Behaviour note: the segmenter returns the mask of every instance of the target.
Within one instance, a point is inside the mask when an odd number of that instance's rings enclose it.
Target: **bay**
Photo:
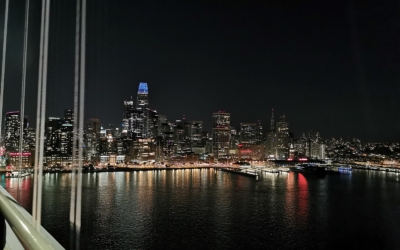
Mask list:
[[[329,175],[322,177],[292,173],[273,174],[263,173],[258,181],[251,177],[207,169],[194,169],[192,170],[162,170],[152,171],[93,173],[83,174],[82,201],[82,227],[77,238],[69,222],[71,174],[65,173],[45,174],[43,182],[43,194],[42,225],[67,249],[76,249],[77,241],[81,249],[155,249],[160,248],[179,249],[252,249],[256,248],[271,249],[400,249],[400,174],[372,171],[354,170],[351,174]],[[30,213],[32,204],[32,187],[33,179],[30,177],[22,179],[18,188],[18,179],[9,179],[2,176],[1,183]]]

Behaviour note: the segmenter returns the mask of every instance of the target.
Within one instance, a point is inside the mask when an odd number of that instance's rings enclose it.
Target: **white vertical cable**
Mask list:
[[[37,214],[37,203],[38,175],[39,157],[40,139],[40,135],[41,107],[40,109],[41,103],[42,82],[43,64],[44,35],[45,15],[45,1],[42,1],[41,27],[40,40],[39,66],[38,92],[37,97],[37,108],[36,127],[35,150],[35,154],[34,177],[34,187],[33,196],[32,215],[33,223],[35,223]]]
[[[44,35],[43,64],[43,70],[42,81],[43,79],[41,102],[42,100],[41,107],[41,113],[40,136],[40,146],[39,165],[38,186],[37,209],[37,225],[36,223],[37,230],[40,230],[41,218],[42,193],[43,169],[44,145],[44,137],[46,102],[46,94],[47,76],[48,54],[49,27],[50,4],[50,0],[42,0],[46,2],[45,29]]]
[[[80,26],[80,0],[77,0],[76,13],[76,25],[75,48],[75,72],[74,95],[74,108],[73,112],[74,116],[73,131],[73,139],[72,162],[71,185],[71,193],[70,216],[70,222],[73,223],[75,222],[76,198],[76,168],[75,168],[77,161],[76,149],[77,149],[78,120],[78,108],[79,94],[78,96],[79,90],[79,58]]]
[[[82,9],[81,32],[81,49],[80,54],[81,52],[80,69],[80,89],[79,112],[79,145],[78,143],[79,151],[79,156],[77,182],[77,194],[76,217],[76,223],[77,228],[81,228],[81,210],[82,188],[82,174],[83,142],[83,135],[84,113],[84,106],[85,84],[85,52],[86,46],[85,48],[86,42],[86,0],[82,0]]]
[[[3,43],[2,63],[1,75],[0,92],[0,144],[3,140],[2,139],[2,130],[3,112],[3,106],[4,92],[4,88],[5,68],[6,52],[7,36],[8,18],[9,4],[9,0],[6,0],[5,9],[5,19],[4,24]]]
[[[19,148],[19,164],[20,176],[21,178],[22,167],[22,163],[23,141],[24,128],[25,98],[26,75],[27,67],[26,68],[27,61],[27,48],[28,34],[29,12],[29,0],[26,0],[25,22],[24,32],[23,59],[22,76],[21,97],[20,119],[20,127]],[[20,183],[20,178],[18,178],[18,188]],[[19,199],[19,191],[17,195]]]

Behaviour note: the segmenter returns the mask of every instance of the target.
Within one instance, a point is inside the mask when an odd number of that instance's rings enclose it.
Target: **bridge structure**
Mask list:
[[[36,125],[35,152],[32,214],[28,213],[24,208],[19,205],[17,200],[8,193],[5,189],[0,186],[0,247],[7,249],[64,249],[41,225],[42,209],[42,193],[44,150],[46,103],[47,76],[50,12],[50,0],[41,0],[41,15],[39,61]],[[73,155],[72,160],[73,166],[72,170],[70,222],[78,236],[81,226],[82,173],[83,147],[84,107],[85,89],[85,65],[86,43],[86,0],[76,0],[75,55],[74,108],[75,117],[73,127]],[[5,0],[1,73],[0,84],[0,152],[4,150],[3,119],[4,94],[5,78],[7,70],[6,64],[9,9],[9,0]],[[25,18],[22,69],[20,123],[20,131],[23,131],[24,121],[27,61],[30,0],[25,0]],[[19,134],[19,178],[21,178],[22,170],[23,132]],[[75,249],[79,249],[79,237],[76,237]],[[0,160],[0,167],[4,166],[4,161]]]

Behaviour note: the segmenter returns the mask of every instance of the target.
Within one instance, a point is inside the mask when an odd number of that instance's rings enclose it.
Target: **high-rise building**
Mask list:
[[[197,145],[201,144],[203,128],[203,121],[192,121],[188,124],[190,124],[190,139],[192,143],[193,144]]]
[[[72,156],[73,148],[73,132],[74,114],[73,110],[68,109],[66,110],[65,111],[64,118],[61,125],[61,129],[60,148],[61,154],[68,156]]]
[[[148,130],[147,137],[150,138],[156,138],[158,134],[158,128],[159,124],[158,121],[159,117],[157,111],[148,109],[148,121],[147,119],[148,124],[148,126],[147,124]]]
[[[256,124],[254,123],[240,123],[240,143],[244,143],[255,144],[255,136],[256,138],[255,132],[255,128]]]
[[[141,110],[147,109],[149,105],[148,96],[148,88],[147,83],[143,82],[140,82],[139,84],[137,98],[136,109]]]
[[[62,120],[58,117],[49,117],[46,123],[46,135],[45,146],[46,144],[45,153],[47,155],[60,154],[61,152],[61,128]]]
[[[124,103],[125,109],[123,123],[122,136],[124,136],[130,139],[142,138],[143,136],[144,128],[144,124],[145,118],[144,120],[143,110],[139,110],[134,108],[134,105],[132,100],[130,101],[125,101]]]
[[[17,111],[6,112],[5,132],[4,136],[5,146],[7,151],[18,151],[19,149],[20,126],[20,113],[21,112]],[[29,125],[28,120],[26,117],[24,120],[23,134],[25,130],[26,132]],[[25,143],[26,137],[24,133],[23,139],[24,141],[23,148],[25,148]]]
[[[277,149],[277,159],[281,159],[282,160],[287,159],[289,156],[289,124],[286,119],[285,115],[283,114],[280,118],[278,122],[276,124],[276,131],[277,145],[276,143]]]
[[[5,139],[4,137],[5,142],[5,146],[8,151],[11,151],[18,150],[19,146],[19,142],[20,124],[20,115],[19,111],[11,111],[13,112],[8,112],[6,113],[5,132]]]
[[[230,118],[230,114],[223,111],[218,111],[220,112],[213,113],[213,126],[212,130],[213,150],[214,157],[217,161],[221,160],[223,161],[229,159],[230,139],[231,135]]]
[[[86,149],[86,156],[88,160],[94,160],[98,154],[100,138],[100,135],[101,123],[99,119],[90,118],[92,119],[89,119],[86,125],[85,141]]]
[[[142,111],[143,121],[143,125],[142,134],[143,138],[147,138],[148,137],[149,129],[149,125],[148,121],[149,117],[149,109],[148,93],[149,95],[147,83],[143,82],[140,82],[139,85],[137,95],[136,110],[141,111]]]
[[[274,114],[274,110],[272,109],[271,119],[270,130],[266,135],[265,148],[265,156],[266,158],[275,159],[277,158],[277,136],[276,132]]]
[[[157,136],[163,136],[163,127],[162,129],[163,125],[161,124],[167,124],[167,116],[165,115],[158,115],[158,129]]]
[[[262,145],[263,136],[261,123],[258,121],[255,123],[241,123],[240,137],[240,142],[238,146],[239,159],[258,160],[262,160],[264,157],[264,145]]]

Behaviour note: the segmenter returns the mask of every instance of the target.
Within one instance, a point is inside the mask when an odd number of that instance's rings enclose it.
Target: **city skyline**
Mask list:
[[[149,106],[149,88],[147,82],[140,82],[137,86],[136,96],[132,95],[131,94],[130,99],[123,101],[125,106],[123,114],[121,116],[122,124],[121,121],[117,121],[110,123],[105,123],[100,117],[90,117],[86,116],[84,124],[86,130],[87,123],[94,119],[99,121],[102,129],[119,128],[122,133],[127,133],[128,123],[130,127],[132,122],[128,122],[126,115],[127,110],[131,109],[132,111],[137,110],[140,112],[154,112],[157,116],[168,117],[168,121],[175,123],[182,120],[191,121],[200,120],[195,118],[191,119],[187,119],[186,115],[182,115],[182,117],[177,119],[171,118],[165,113],[161,114],[156,111],[151,109],[155,107]],[[271,131],[275,131],[275,126],[278,126],[279,120],[281,118],[287,119],[284,112],[280,115],[276,113],[276,109],[272,108],[269,115],[269,120],[265,121],[254,119],[250,121],[239,121],[237,125],[232,125],[231,119],[231,115],[228,111],[230,121],[229,123],[229,127],[239,132],[244,124],[256,124],[260,123],[263,140],[268,139],[268,135]],[[310,129],[294,135],[295,138],[300,138],[305,135],[309,135],[317,133],[320,137],[321,133],[321,130],[315,129],[316,130]],[[322,135],[323,138],[328,139],[339,139],[341,138],[346,141],[350,141],[354,139],[361,139],[352,135],[335,137],[327,135]],[[204,131],[208,133],[212,137],[215,121],[212,121],[206,128]],[[55,114],[53,115],[47,114],[47,119],[55,118],[60,120],[61,114]],[[387,142],[398,141],[394,138],[386,141],[380,140],[374,141],[362,140],[365,142]],[[66,107],[61,111],[65,116],[65,112],[73,112],[72,108]],[[30,122],[29,128],[34,128],[33,124],[29,119],[29,114],[25,114],[25,119]],[[18,109],[10,111],[5,111],[5,116],[9,113],[19,113]],[[214,115],[217,113],[223,113],[228,112],[219,110],[212,113]],[[148,128],[144,128],[143,132],[145,135]],[[85,109],[85,113],[89,113],[91,112]],[[294,130],[292,126],[290,131]],[[147,113],[144,117],[148,117]],[[144,125],[147,121],[143,121]],[[206,130],[208,126],[210,129]],[[202,125],[203,127],[203,120]]]
[[[152,108],[172,119],[180,119],[184,114],[188,119],[204,121],[205,129],[211,132],[212,118],[210,114],[219,110],[224,110],[232,114],[232,125],[238,128],[240,123],[249,123],[260,120],[264,127],[268,126],[271,107],[275,108],[277,116],[285,113],[292,125],[294,134],[299,135],[310,130],[320,133],[324,138],[355,137],[365,141],[390,141],[399,139],[397,125],[400,121],[395,115],[399,110],[398,89],[396,83],[399,76],[392,65],[398,65],[399,51],[395,48],[399,41],[394,23],[397,3],[391,2],[383,6],[376,3],[319,3],[315,1],[284,6],[277,3],[263,3],[259,1],[231,4],[222,2],[212,3],[203,2],[189,3],[182,1],[167,4],[159,2],[157,6],[147,3],[133,3],[123,0],[116,6],[107,1],[98,4],[88,3],[87,101],[85,119],[98,118],[105,124],[117,123],[123,111],[119,103],[135,94],[137,83],[143,81],[149,83],[151,95],[150,102]],[[50,32],[48,106],[47,116],[56,116],[73,105],[73,59],[74,21],[70,14],[74,12],[74,3],[53,2]],[[5,110],[19,110],[19,103],[23,33],[23,3],[12,2],[9,7],[12,13],[10,21],[9,48],[5,81]],[[32,1],[28,58],[27,111],[34,125],[35,121],[38,42],[40,11],[40,1]],[[373,28],[369,28],[367,20],[375,22]],[[385,13],[385,19],[379,19],[383,9]]]

